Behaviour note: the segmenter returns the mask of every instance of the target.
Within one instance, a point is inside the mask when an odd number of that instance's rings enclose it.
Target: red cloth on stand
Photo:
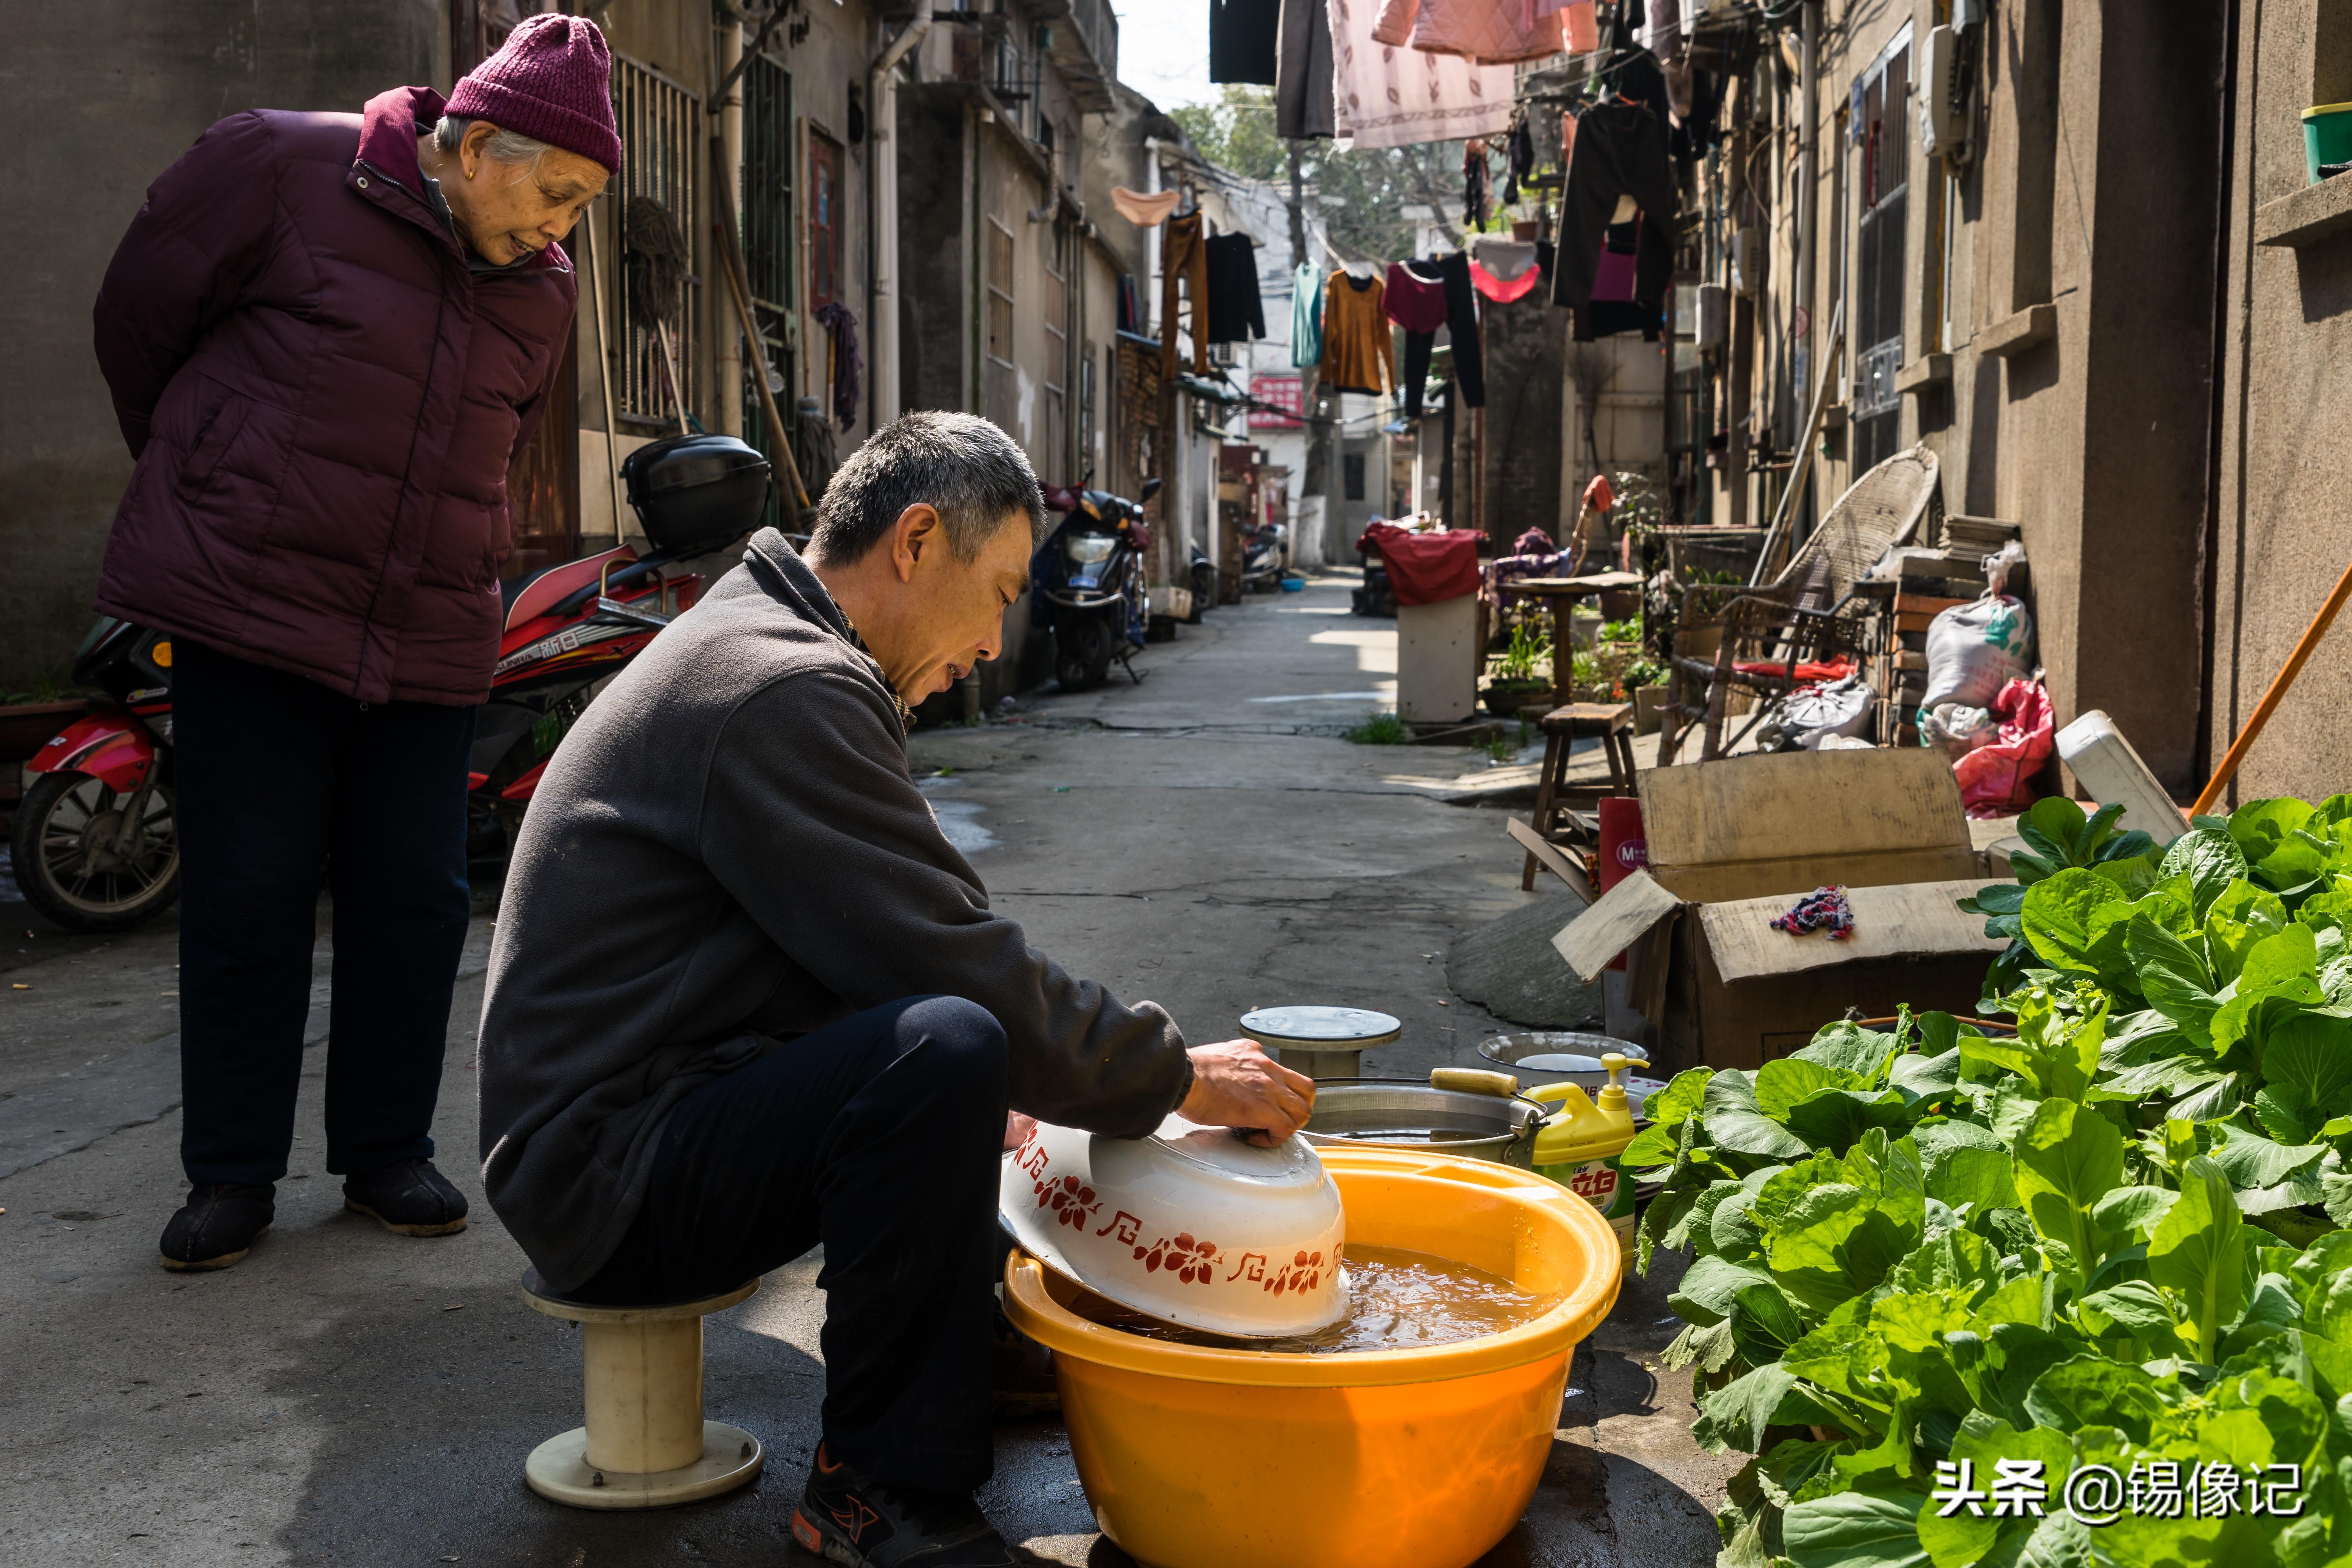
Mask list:
[[[1852,658],[1843,655],[1830,661],[1801,661],[1794,667],[1793,679],[1801,683],[1821,683],[1843,679],[1853,673],[1857,667]],[[1784,661],[1748,661],[1736,663],[1733,668],[1737,673],[1743,675],[1789,677],[1791,671]]]
[[[1386,567],[1393,595],[1399,605],[1419,605],[1441,603],[1477,593],[1480,581],[1475,542],[1483,536],[1475,531],[1456,530],[1414,533],[1382,521],[1369,526],[1357,542],[1359,552],[1378,553]]]

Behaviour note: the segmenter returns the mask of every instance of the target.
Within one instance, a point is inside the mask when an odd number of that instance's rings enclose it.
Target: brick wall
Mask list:
[[[1569,313],[1549,304],[1540,286],[1516,302],[1483,301],[1486,385],[1484,523],[1488,535],[1506,547],[1531,526],[1557,533],[1561,513],[1561,434],[1565,347]],[[1457,429],[1468,421],[1457,414]]]

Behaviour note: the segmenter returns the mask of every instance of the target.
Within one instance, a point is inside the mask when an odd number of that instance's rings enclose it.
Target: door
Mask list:
[[[1857,201],[1860,211],[1852,308],[1854,345],[1853,473],[1858,476],[1899,449],[1902,401],[1895,381],[1905,358],[1904,325],[1908,153],[1909,33],[1906,29],[1856,85],[1853,134],[1859,147]]]

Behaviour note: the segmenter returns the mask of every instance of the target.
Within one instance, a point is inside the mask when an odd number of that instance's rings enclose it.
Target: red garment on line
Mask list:
[[[1540,268],[1533,266],[1517,278],[1507,280],[1498,279],[1474,259],[1469,264],[1469,271],[1474,286],[1481,295],[1497,302],[1512,302],[1528,293],[1540,279]]]
[[[1441,603],[1475,594],[1480,586],[1476,543],[1481,535],[1475,531],[1456,530],[1414,533],[1385,522],[1376,522],[1367,528],[1357,542],[1358,552],[1379,554],[1386,568],[1394,597],[1400,605],[1419,605]]]
[[[1857,666],[1851,658],[1842,656],[1830,661],[1801,661],[1795,666],[1794,678],[1800,683],[1826,682],[1843,679],[1855,672]],[[1787,677],[1791,673],[1785,663],[1770,661],[1737,662],[1733,668],[1739,675]]]

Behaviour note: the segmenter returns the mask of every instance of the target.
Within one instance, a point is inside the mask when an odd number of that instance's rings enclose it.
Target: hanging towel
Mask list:
[[[1538,15],[1519,0],[1381,0],[1371,37],[1380,43],[1425,53],[1458,56],[1492,66],[1545,59],[1561,53],[1563,34],[1558,16]]]
[[[1395,382],[1391,330],[1383,310],[1383,286],[1378,278],[1359,279],[1343,271],[1332,273],[1324,289],[1323,335],[1320,378],[1338,390],[1383,395]]]
[[[1208,285],[1206,320],[1206,333],[1211,342],[1243,342],[1265,336],[1254,244],[1246,235],[1232,234],[1210,237],[1206,242]]]
[[[1123,187],[1113,187],[1111,194],[1114,207],[1133,224],[1141,227],[1152,227],[1166,220],[1173,212],[1181,198],[1181,192],[1141,193]]]
[[[1306,369],[1318,365],[1322,357],[1322,326],[1323,279],[1314,265],[1301,263],[1293,275],[1293,300],[1291,363],[1294,368]]]
[[[1463,58],[1384,45],[1371,37],[1376,16],[1375,0],[1328,0],[1334,57],[1335,131],[1357,148],[1381,148],[1420,144],[1501,132],[1507,124],[1514,88],[1512,68],[1475,64]]]
[[[1162,257],[1161,343],[1161,376],[1171,379],[1179,373],[1180,358],[1177,343],[1180,278],[1185,279],[1191,307],[1193,374],[1208,374],[1206,324],[1208,291],[1207,256],[1202,232],[1203,216],[1197,211],[1168,220]]]
[[[1281,0],[1276,93],[1276,133],[1285,140],[1328,139],[1334,135],[1332,36],[1327,0]]]
[[[1213,82],[1272,86],[1276,85],[1280,0],[1209,0],[1209,79]]]
[[[841,429],[847,430],[856,422],[861,398],[862,362],[856,317],[844,304],[832,301],[815,310],[815,319],[829,334],[833,362],[833,414]]]

